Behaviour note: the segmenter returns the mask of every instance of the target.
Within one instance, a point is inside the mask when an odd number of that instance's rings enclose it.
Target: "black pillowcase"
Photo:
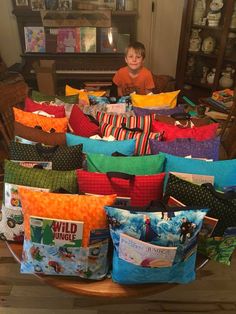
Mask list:
[[[199,206],[210,209],[207,216],[219,219],[219,220],[213,232],[213,236],[222,236],[226,228],[236,226],[236,199],[226,199],[226,195],[222,194],[218,196],[219,193],[213,191],[213,186],[211,190],[205,185],[200,186],[186,181],[179,178],[172,174],[169,174],[169,178],[167,184],[165,194],[165,200],[170,196],[175,198],[179,201],[188,206]]]
[[[38,142],[36,145],[25,144],[11,141],[9,149],[10,160],[29,161],[52,161],[52,170],[60,170],[65,171],[74,170],[82,168],[82,163],[84,158],[84,154],[82,153],[82,149],[83,145],[81,144],[73,146],[44,146]]]

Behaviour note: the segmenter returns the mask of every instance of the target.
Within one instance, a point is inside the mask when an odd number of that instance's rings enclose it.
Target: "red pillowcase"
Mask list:
[[[81,193],[87,193],[103,195],[116,194],[121,197],[131,197],[131,206],[144,206],[149,205],[152,200],[161,200],[163,193],[163,188],[165,173],[163,173],[152,175],[148,175],[134,176],[132,179],[128,180],[121,178],[114,177],[110,178],[105,173],[89,172],[78,168],[77,172],[77,176],[79,191]]]
[[[65,116],[65,110],[64,106],[55,106],[44,103],[40,104],[35,102],[31,99],[28,97],[26,97],[25,102],[25,106],[24,110],[28,112],[43,111],[49,114],[54,116],[56,118],[64,118]]]
[[[171,141],[176,139],[177,138],[193,138],[196,140],[201,141],[211,139],[215,137],[216,136],[216,132],[219,125],[218,123],[213,123],[211,124],[198,127],[188,128],[183,128],[154,120],[153,122],[152,120],[152,131],[154,132],[158,132],[163,133],[163,140],[167,141]]]
[[[71,114],[69,120],[69,128],[71,132],[77,135],[84,137],[89,137],[97,134],[101,135],[100,129],[98,125],[90,120],[77,105],[74,105],[72,109]]]

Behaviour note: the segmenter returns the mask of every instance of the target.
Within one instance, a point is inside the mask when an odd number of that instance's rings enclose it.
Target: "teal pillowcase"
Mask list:
[[[112,274],[113,281],[123,284],[138,284],[164,282],[177,283],[188,283],[195,279],[195,265],[197,245],[197,237],[202,225],[207,209],[192,209],[171,211],[171,215],[166,215],[162,212],[136,212],[113,207],[106,206],[105,208],[108,218],[111,236],[114,246]]]
[[[87,170],[91,172],[100,172],[104,173],[111,172],[121,172],[133,175],[150,175],[159,173],[163,172],[165,158],[163,154],[153,155],[140,156],[126,157],[120,157],[106,156],[102,154],[92,154],[88,153],[87,156]]]
[[[118,140],[112,141],[97,140],[83,137],[69,133],[66,133],[66,142],[68,146],[74,146],[79,144],[83,144],[83,152],[86,153],[98,153],[106,155],[112,155],[112,153],[117,152],[118,152],[125,155],[130,156],[134,154],[136,141],[135,139],[116,141]]]
[[[225,187],[230,186],[236,186],[236,159],[229,160],[213,161],[212,162],[201,160],[188,158],[178,157],[170,154],[162,153],[166,158],[164,172],[179,172],[215,176],[214,185],[216,189],[221,190]]]
[[[66,96],[58,96],[56,95],[52,96],[46,95],[40,92],[33,90],[31,96],[31,97],[34,101],[41,102],[53,102],[57,99],[58,99],[66,103],[73,104],[79,103],[78,102],[78,95]]]

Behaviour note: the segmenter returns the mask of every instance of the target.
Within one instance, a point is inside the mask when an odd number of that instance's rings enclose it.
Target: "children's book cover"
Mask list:
[[[206,175],[192,174],[177,172],[170,172],[173,174],[178,177],[182,179],[190,182],[196,184],[200,185],[204,183],[212,183],[210,184],[214,185],[214,176]]]
[[[74,53],[76,50],[76,28],[60,28],[59,30],[58,28],[57,43],[57,52],[66,53]]]
[[[26,52],[45,52],[45,34],[44,29],[43,27],[29,26],[28,27],[24,27],[25,43],[25,48]]]
[[[151,244],[137,239],[129,236],[121,232],[120,238],[119,249],[119,258],[136,265],[139,265],[145,267],[151,267],[155,268],[164,267],[168,267],[172,266],[176,253],[177,247],[164,247]]]
[[[15,162],[22,166],[26,167],[27,168],[34,168],[50,170],[52,169],[52,162],[50,161],[23,161],[13,160],[13,162]]]
[[[94,27],[81,27],[80,30],[80,52],[96,52],[96,28]]]
[[[31,240],[33,243],[37,243],[47,245],[52,245],[70,247],[81,247],[82,242],[83,228],[83,222],[79,221],[71,221],[67,220],[44,218],[45,217],[30,216],[30,224]]]
[[[109,28],[101,28],[100,31],[100,48],[101,52],[106,53],[106,52],[108,53],[117,52],[117,47],[118,33],[118,29],[113,27]]]

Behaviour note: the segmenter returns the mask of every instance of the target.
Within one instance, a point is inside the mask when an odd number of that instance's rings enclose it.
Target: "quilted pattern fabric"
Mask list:
[[[99,173],[94,173],[88,172],[84,170],[78,169],[77,174],[79,192],[86,193],[104,195],[115,194],[122,197],[131,197],[131,206],[144,206],[149,205],[151,201],[162,200],[164,177],[165,179],[165,173],[162,173],[155,175],[136,176],[129,180],[124,179],[115,177],[111,178],[108,177],[107,174]]]
[[[17,164],[13,161],[5,160],[4,165],[4,182],[20,185],[36,187],[47,188],[53,191],[60,189],[64,189],[70,193],[78,193],[77,180],[76,173],[74,170],[68,171],[46,170],[42,169],[30,168],[26,168]]]
[[[14,107],[13,109],[15,121],[25,125],[32,128],[39,127],[44,131],[49,132],[49,133],[53,131],[56,132],[61,132],[63,133],[67,131],[67,128],[68,120],[65,116],[65,118],[52,118],[46,117],[36,114],[30,112],[26,112],[17,108]]]
[[[52,170],[74,170],[82,167],[83,156],[82,149],[82,144],[74,146],[55,146],[53,147],[43,146],[39,143],[35,145],[22,144],[17,142],[11,141],[9,149],[10,158],[11,160],[32,161],[52,161]]]
[[[188,206],[201,206],[211,209],[207,214],[208,216],[219,219],[219,220],[213,232],[213,236],[222,236],[226,228],[236,226],[236,199],[232,200],[225,200],[218,198],[209,190],[204,186],[199,186],[195,184],[188,182],[177,177],[170,173],[165,192],[165,197],[172,196],[184,204]]]
[[[14,135],[28,140],[32,142],[38,142],[43,144],[52,146],[59,145],[66,145],[66,137],[65,133],[49,133],[39,129],[26,126],[22,124],[15,121],[14,124]]]
[[[48,114],[53,115],[51,116],[57,118],[61,118],[65,117],[65,107],[63,106],[56,106],[45,103],[40,104],[35,102],[28,97],[26,97],[25,102],[25,106],[24,110],[28,112],[32,112],[41,111],[45,112]]]
[[[120,140],[136,139],[135,154],[138,155],[146,155],[151,153],[151,151],[149,143],[149,139],[156,139],[156,141],[159,137],[159,133],[152,132],[148,133],[137,131],[130,131],[123,128],[113,126],[109,124],[105,123],[104,123],[100,125],[101,132],[103,136],[107,137],[111,135],[115,137],[115,139]]]
[[[187,138],[188,139],[178,138],[173,141],[159,141],[151,139],[149,141],[151,150],[151,154],[157,154],[161,152],[184,157],[190,155],[194,158],[204,158],[209,159],[218,160],[219,156],[219,151],[220,139],[221,138],[217,137],[215,138],[203,141],[197,141],[193,139]]]

